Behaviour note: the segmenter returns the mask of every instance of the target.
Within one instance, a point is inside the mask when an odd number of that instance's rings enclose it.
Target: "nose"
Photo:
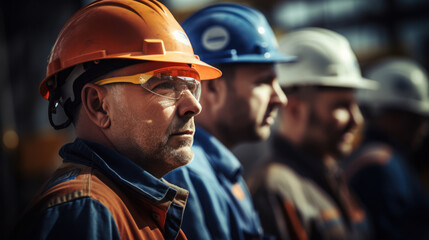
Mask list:
[[[178,107],[178,112],[179,116],[184,117],[193,117],[197,115],[201,112],[202,108],[201,104],[199,102],[189,90],[185,90],[179,100],[177,101]]]
[[[350,108],[350,121],[353,127],[354,126],[360,126],[364,123],[364,119],[362,114],[359,108],[358,104],[354,103]]]
[[[279,106],[286,106],[287,102],[287,97],[281,88],[277,80],[274,80],[272,86],[272,95],[270,100],[272,105],[273,104]]]

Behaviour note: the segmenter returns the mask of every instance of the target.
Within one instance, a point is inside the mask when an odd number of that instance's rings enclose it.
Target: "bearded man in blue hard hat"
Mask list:
[[[274,122],[277,110],[280,106],[285,105],[287,100],[276,79],[275,63],[293,61],[295,57],[283,55],[278,52],[276,39],[263,14],[252,8],[237,4],[217,4],[200,10],[185,20],[182,26],[189,36],[196,53],[203,60],[219,68],[223,73],[222,77],[211,83],[202,85],[202,97],[200,101],[204,109],[197,121],[197,126],[193,150],[195,155],[193,161],[185,167],[166,176],[167,180],[189,190],[190,194],[182,228],[190,239],[245,239],[254,238],[259,239],[263,237],[261,225],[242,176],[242,166],[230,150],[239,143],[267,139],[270,134],[270,127]]]

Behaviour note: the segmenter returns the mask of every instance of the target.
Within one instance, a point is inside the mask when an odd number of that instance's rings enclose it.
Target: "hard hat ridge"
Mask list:
[[[52,50],[47,69],[46,77],[40,85],[40,93],[47,99],[49,92],[46,86],[46,81],[61,71],[81,63],[106,59],[133,59],[145,61],[172,62],[194,64],[202,80],[217,78],[221,75],[220,71],[199,60],[195,55],[186,34],[167,8],[160,3],[153,0],[100,0],[92,3],[75,13],[68,21],[61,31]]]
[[[423,67],[413,60],[402,58],[392,58],[377,64],[370,69],[369,70],[366,75],[377,82],[379,84],[379,88],[375,91],[365,90],[359,90],[357,93],[358,100],[360,104],[368,108],[373,112],[376,113],[383,109],[396,109],[408,111],[425,116],[429,116],[429,86],[427,73]]]
[[[297,56],[298,62],[286,65],[282,64],[277,66],[279,83],[282,87],[305,86],[321,86],[351,88],[375,88],[377,83],[363,78],[355,55],[345,37],[331,30],[319,28],[305,28],[286,34],[280,41],[280,52]]]
[[[278,44],[274,34],[266,19],[262,13],[250,7],[234,3],[221,3],[209,6],[194,13],[182,23],[182,26],[187,33],[193,45],[195,51],[200,57],[204,61],[210,64],[236,63],[243,62],[288,62],[296,59],[290,56],[280,54],[277,48]]]
[[[198,72],[201,81],[221,77],[221,71],[201,61],[194,53],[190,42],[185,32],[167,8],[156,0],[98,0],[81,9],[70,18],[60,32],[51,52],[47,68],[46,78],[41,82],[39,89],[42,96],[49,100],[49,116],[51,124],[57,129],[66,127],[71,121],[71,113],[76,104],[79,104],[79,95],[82,86],[113,70],[126,67],[137,62],[154,62],[162,65],[166,63],[175,64],[187,64]],[[71,93],[61,88],[64,82],[75,67],[79,65],[95,65],[99,63],[104,66],[111,66],[106,68],[86,68],[84,72],[71,83],[67,83],[67,86],[73,86],[74,99],[68,95],[66,100],[62,93]],[[60,103],[64,108],[69,120],[63,124],[53,124],[52,115]]]

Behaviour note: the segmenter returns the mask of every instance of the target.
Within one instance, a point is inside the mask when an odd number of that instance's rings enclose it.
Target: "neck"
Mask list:
[[[75,126],[75,130],[76,134],[77,137],[82,139],[98,143],[103,145],[109,148],[116,150],[110,139],[109,140],[103,131],[103,130],[94,124],[87,118],[85,114],[81,114],[78,121]]]
[[[214,122],[208,123],[204,121],[201,121],[201,119],[196,118],[196,123],[207,132],[213,136],[219,141],[227,148],[230,150],[238,144],[231,138],[221,133],[225,132],[227,132],[229,131],[216,129],[216,126],[212,123]]]
[[[286,139],[296,148],[300,149],[300,151],[304,152],[312,156],[316,159],[322,161],[325,165],[330,166],[337,163],[337,159],[333,154],[330,154],[325,152],[317,151],[317,148],[313,146],[307,146],[303,144],[302,139],[300,134],[293,134],[296,129],[294,130],[289,128],[291,130],[288,130],[284,128],[279,128],[277,132],[280,136]]]

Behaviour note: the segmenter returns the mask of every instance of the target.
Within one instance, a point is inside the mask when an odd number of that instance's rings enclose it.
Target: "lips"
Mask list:
[[[277,111],[275,110],[274,110],[267,112],[267,113],[264,117],[263,125],[264,124],[268,125],[272,125],[274,124],[277,113]]]
[[[172,136],[176,136],[189,135],[193,136],[194,132],[193,130],[183,130],[176,132],[170,135]]]
[[[347,132],[343,134],[342,137],[343,142],[345,142],[349,143],[353,141],[355,137],[355,134],[351,132]]]
[[[193,136],[195,132],[195,126],[193,121],[191,121],[187,120],[189,121],[178,122],[175,124],[170,126],[168,130],[167,131],[168,136],[174,137],[175,136],[189,136],[193,137]]]

